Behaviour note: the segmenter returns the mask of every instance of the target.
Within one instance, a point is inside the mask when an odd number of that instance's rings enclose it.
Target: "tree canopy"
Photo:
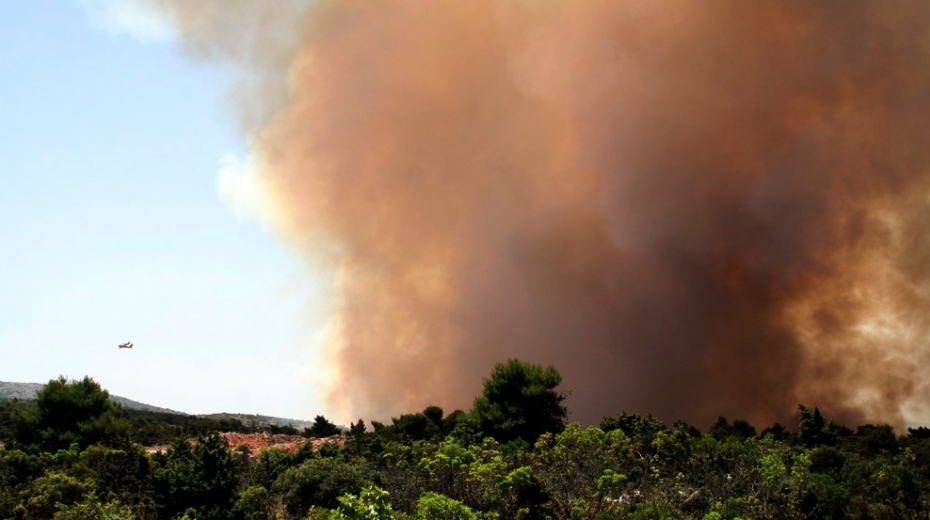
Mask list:
[[[307,434],[312,437],[323,438],[339,434],[340,430],[337,426],[322,415],[317,415],[312,426],[306,429]]]
[[[24,445],[37,446],[46,451],[53,451],[67,448],[74,442],[82,448],[117,437],[126,427],[119,419],[122,413],[120,405],[109,399],[109,393],[90,377],[69,381],[66,377],[62,376],[46,384],[37,394],[36,408],[29,413],[23,414],[17,427],[17,441]]]
[[[472,413],[481,431],[501,442],[521,439],[532,445],[542,433],[559,432],[563,429],[567,416],[567,410],[563,403],[566,396],[555,389],[562,383],[562,376],[553,365],[545,367],[511,358],[507,362],[496,364],[489,378],[485,379],[482,393],[474,401]]]
[[[98,442],[82,449],[76,441],[61,450],[20,443],[11,437],[12,427],[0,431],[0,518],[31,520],[557,520],[680,519],[684,520],[889,519],[926,519],[930,493],[930,435],[926,426],[913,427],[901,436],[888,424],[863,424],[854,430],[832,422],[817,407],[800,406],[790,429],[777,424],[758,433],[747,421],[721,418],[705,433],[682,421],[669,426],[655,416],[622,411],[604,418],[597,428],[564,423],[563,395],[557,392],[560,379],[556,370],[513,360],[496,366],[471,412],[454,411],[448,416],[437,406],[399,416],[388,425],[372,421],[375,429],[369,432],[361,418],[339,437],[323,442],[293,437],[285,445],[252,450],[230,447],[232,436],[216,434],[233,423],[199,422],[193,431],[173,423],[159,433],[177,431],[169,447],[134,444],[153,435],[131,429],[116,443]],[[68,382],[53,381],[40,409],[36,400],[0,408],[0,424],[14,424],[9,418],[28,409],[33,425],[61,434],[32,436],[65,442],[94,429],[76,427],[110,409],[93,380]],[[194,435],[199,428],[211,428],[210,435]],[[545,429],[533,445],[525,441]],[[548,407],[549,414],[542,417],[533,414]],[[331,423],[319,415],[324,430]],[[58,423],[47,415],[59,412]]]

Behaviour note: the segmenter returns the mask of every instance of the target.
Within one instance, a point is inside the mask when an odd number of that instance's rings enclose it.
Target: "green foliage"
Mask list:
[[[783,488],[786,477],[788,473],[787,467],[783,459],[783,454],[778,450],[772,449],[760,459],[759,466],[755,469],[763,478],[763,482],[766,490],[771,497],[779,494]]]
[[[341,433],[340,429],[333,423],[321,415],[317,415],[312,426],[306,430],[309,437],[322,438],[329,437]]]
[[[805,484],[798,510],[807,518],[843,518],[848,504],[848,496],[846,490],[835,482],[831,476],[817,473],[813,473],[808,478]]]
[[[0,518],[13,518],[14,510],[20,501],[19,497],[22,490],[28,486],[37,478],[43,474],[44,464],[40,456],[26,453],[17,449],[9,450],[0,447]]]
[[[339,503],[338,498],[347,493],[354,493],[371,482],[363,465],[338,458],[327,457],[310,459],[283,472],[275,482],[272,488],[273,493],[280,498],[290,518],[299,518],[306,514],[311,507],[335,508]]]
[[[63,505],[59,507],[52,518],[52,520],[135,520],[136,517],[129,506],[123,505],[118,501],[103,502],[99,501],[94,493],[88,493],[82,501],[71,505]]]
[[[447,417],[435,406],[394,419],[389,425],[374,422],[375,432],[367,432],[363,420],[351,424],[344,447],[330,443],[315,451],[309,442],[293,453],[269,448],[254,454],[231,452],[220,435],[190,437],[186,432],[201,428],[246,427],[224,417],[219,423],[179,422],[176,415],[162,423],[157,415],[147,415],[129,431],[174,436],[168,452],[151,455],[123,435],[97,436],[101,441],[84,446],[99,428],[67,427],[46,417],[41,428],[39,403],[6,407],[0,402],[0,423],[13,438],[0,452],[0,518],[22,520],[264,520],[397,519],[553,520],[674,519],[691,520],[926,519],[930,494],[930,436],[925,428],[914,428],[900,439],[889,425],[862,425],[854,431],[828,422],[820,410],[801,407],[797,436],[772,426],[758,439],[751,424],[721,418],[706,435],[682,422],[669,428],[652,416],[622,412],[603,420],[599,429],[570,424],[541,434],[532,446],[515,433],[531,422],[486,422],[490,414],[454,412]],[[75,399],[76,389],[59,381],[49,399],[70,417],[80,416],[104,392],[92,391],[88,400]],[[516,405],[492,391],[478,397],[502,410],[520,410]],[[555,391],[552,382],[526,387],[502,394],[523,396]],[[519,379],[506,374],[491,375],[495,382]],[[489,435],[493,430],[504,444]]]
[[[665,425],[660,421],[651,415],[647,415],[643,416],[635,413],[621,412],[616,415],[611,417],[605,417],[600,424],[600,429],[606,432],[617,430],[622,431],[638,447],[643,448],[650,445],[658,433],[666,430]]]
[[[248,425],[233,417],[207,417],[129,409],[123,409],[123,417],[128,423],[127,429],[130,439],[142,445],[169,444],[179,436],[192,437],[220,432],[229,432],[252,433],[262,429],[256,425]]]
[[[231,518],[239,484],[240,466],[233,457],[224,438],[217,435],[199,437],[193,442],[178,438],[165,455],[155,456],[152,483],[161,518],[172,518],[190,510],[199,518],[210,520]]]
[[[389,493],[375,486],[370,486],[361,490],[358,496],[351,494],[345,495],[339,498],[339,505],[331,516],[331,520],[393,520],[396,516],[391,506]]]
[[[431,417],[423,413],[401,415],[399,418],[393,418],[391,429],[394,434],[409,441],[432,439],[438,437],[441,433],[442,411],[439,409],[439,416],[437,420],[435,414]]]
[[[791,435],[782,424],[777,422],[769,427],[763,430],[760,435],[763,437],[768,436],[775,440],[780,441],[788,441],[791,439]]]
[[[121,406],[109,400],[109,393],[92,379],[88,377],[78,381],[70,381],[63,376],[58,379],[52,380],[38,392],[35,408],[24,412],[17,420],[15,440],[24,445],[29,445],[47,452],[68,448],[73,443],[82,448],[100,442],[112,441],[124,434],[126,427],[125,423],[119,419],[121,415]]]
[[[151,499],[150,490],[151,460],[140,445],[127,445],[120,448],[113,448],[101,446],[91,446],[80,454],[80,462],[90,473],[96,489],[100,495],[117,497],[123,504],[142,503],[148,503]]]
[[[372,449],[372,440],[370,435],[368,434],[366,426],[363,420],[359,418],[358,422],[350,423],[349,431],[346,437],[346,450],[357,456],[369,455],[368,451]]]
[[[250,486],[242,491],[239,495],[234,508],[237,518],[244,520],[273,520],[275,517],[274,501],[267,489],[261,486]]]
[[[0,448],[0,484],[5,488],[12,488],[25,484],[42,475],[44,465],[40,456],[27,453],[17,449],[8,449]]]
[[[856,451],[861,454],[871,455],[894,454],[898,452],[900,447],[896,436],[893,429],[890,425],[885,424],[877,425],[867,424],[858,426],[855,436],[847,440],[848,449]]]
[[[816,406],[812,411],[803,405],[798,405],[799,411],[799,426],[798,435],[799,439],[803,445],[809,448],[824,445],[831,446],[835,444],[837,440],[837,434],[828,422],[826,418]]]
[[[35,479],[23,492],[20,499],[20,503],[15,510],[16,517],[25,520],[47,520],[52,518],[60,508],[70,507],[83,499],[88,491],[87,486],[75,478],[66,474],[57,471]]]
[[[24,422],[23,418],[36,416],[36,406],[35,401],[23,401],[16,399],[0,399],[0,443],[5,443],[7,447],[13,447],[17,442],[17,437],[20,433],[20,427]]]
[[[605,431],[599,428],[582,428],[574,422],[558,435],[544,434],[536,444],[533,459],[535,472],[551,495],[551,505],[557,517],[567,518],[581,514],[584,518],[596,518],[622,499],[627,489],[628,476],[624,473],[636,467],[630,438],[620,429]]]
[[[377,422],[373,422],[377,439],[383,442],[411,442],[419,440],[435,440],[451,433],[460,425],[467,422],[466,414],[460,410],[456,410],[453,414],[446,418],[443,417],[443,409],[437,406],[429,406],[419,413],[404,414],[391,420],[391,424],[387,425]]]
[[[715,510],[708,513],[702,517],[702,520],[751,520],[738,514],[736,511],[743,509],[747,509],[745,502],[752,502],[752,500],[732,499],[726,505],[718,504],[715,506]],[[747,508],[751,509],[751,506]]]
[[[710,429],[709,434],[716,439],[721,440],[727,437],[752,438],[756,436],[756,429],[746,421],[737,419],[731,424],[726,418],[721,416],[715,424]]]
[[[501,512],[505,518],[513,518],[525,520],[541,520],[550,517],[551,509],[549,505],[550,497],[543,484],[529,466],[521,466],[508,473],[501,483],[500,488],[504,492],[505,500]]]
[[[539,436],[548,432],[557,433],[564,428],[567,411],[562,403],[566,396],[556,391],[562,380],[561,374],[551,365],[545,368],[534,364],[512,359],[504,363],[500,363],[495,366],[489,378],[485,379],[482,394],[474,401],[472,412],[481,432],[503,443],[519,438],[533,444]]]
[[[421,496],[418,504],[416,516],[417,520],[478,520],[478,516],[472,509],[460,502],[440,494],[432,492],[428,492]]]
[[[470,416],[461,410],[455,410],[443,419],[442,424],[442,433],[445,435],[452,435],[462,439],[463,434],[472,434],[474,430]]]
[[[262,449],[252,461],[247,470],[246,481],[247,485],[251,485],[263,487],[269,490],[281,474],[289,468],[299,463],[295,456],[283,450],[269,449]]]

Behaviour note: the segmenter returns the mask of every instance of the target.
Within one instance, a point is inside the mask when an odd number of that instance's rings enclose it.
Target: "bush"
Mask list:
[[[130,507],[122,505],[117,501],[113,501],[105,503],[100,502],[93,493],[89,493],[83,501],[72,505],[59,508],[51,520],[136,520]]]
[[[152,479],[161,518],[173,518],[191,509],[196,516],[209,520],[231,518],[239,482],[239,466],[229,450],[225,439],[217,435],[199,438],[192,444],[185,439],[178,439],[165,455],[156,456]]]
[[[351,494],[346,495],[339,498],[340,506],[331,514],[331,520],[393,520],[397,518],[391,507],[389,493],[375,486],[362,489],[357,497]]]
[[[81,501],[87,492],[85,485],[73,477],[65,474],[55,472],[34,480],[22,497],[21,503],[16,507],[16,517],[26,520],[47,520],[52,518],[59,509],[68,507]]]
[[[548,432],[562,432],[568,411],[563,404],[566,395],[555,390],[561,384],[562,376],[553,366],[544,367],[514,359],[495,365],[490,377],[485,379],[482,394],[474,400],[472,413],[482,432],[504,443],[520,438],[529,443],[535,443],[539,436]]]
[[[473,510],[464,504],[458,501],[437,493],[430,492],[423,495],[419,501],[417,511],[417,520],[477,520],[477,516]]]
[[[235,512],[237,517],[245,520],[272,520],[275,518],[274,511],[274,502],[268,491],[263,486],[251,486],[241,492],[235,506]]]
[[[36,408],[28,411],[17,419],[16,432],[17,441],[25,445],[37,446],[44,451],[51,452],[76,444],[82,449],[93,444],[112,440],[123,435],[126,429],[126,423],[120,420],[121,408],[117,403],[110,401],[108,392],[92,379],[87,377],[79,381],[70,381],[64,377],[51,381],[37,393]]]
[[[361,465],[334,458],[315,458],[304,462],[299,466],[287,470],[278,477],[272,489],[273,493],[280,497],[290,518],[299,518],[306,514],[313,505],[331,509],[339,506],[339,496],[356,492],[370,483],[367,473]]]

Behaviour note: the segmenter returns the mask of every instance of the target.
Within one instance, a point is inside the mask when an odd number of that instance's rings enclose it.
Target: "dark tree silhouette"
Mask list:
[[[520,439],[533,444],[542,433],[563,431],[568,410],[562,404],[566,396],[556,390],[562,380],[561,374],[551,365],[545,368],[515,359],[495,365],[490,377],[485,379],[482,394],[474,401],[472,413],[481,431],[501,442]]]
[[[314,420],[314,424],[309,428],[307,428],[307,432],[310,437],[321,438],[332,436],[340,433],[340,429],[322,415],[317,415]]]
[[[81,380],[70,381],[62,375],[57,380],[52,380],[37,393],[36,409],[22,416],[17,427],[17,441],[25,445],[35,445],[46,451],[54,452],[59,449],[65,449],[75,442],[81,449],[90,445],[114,439],[126,430],[125,423],[119,419],[122,413],[120,405],[109,399],[109,393],[90,377],[85,377]]]

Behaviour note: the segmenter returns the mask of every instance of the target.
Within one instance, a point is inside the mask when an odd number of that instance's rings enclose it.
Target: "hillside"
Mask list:
[[[34,400],[38,392],[46,385],[38,383],[27,383],[5,382],[0,381],[0,399]],[[119,403],[123,408],[127,409],[170,414],[184,414],[182,412],[143,403],[130,399],[124,397],[111,394],[110,399],[115,402]]]
[[[295,428],[299,430],[313,426],[313,422],[297,419],[275,417],[251,414],[225,413],[215,413],[213,414],[201,414],[199,417],[216,420],[236,420],[241,422],[245,425],[255,425],[259,426],[270,425],[283,426]]]
[[[218,421],[239,421],[245,426],[262,427],[270,425],[291,427],[300,430],[313,425],[312,421],[250,414],[222,413],[215,413],[211,414],[198,414],[196,417]],[[39,390],[43,388],[44,384],[34,383],[0,382],[0,399],[34,400]],[[189,414],[140,402],[121,396],[110,394],[110,399],[120,404],[125,410],[129,410],[162,414],[190,416]]]
[[[30,400],[35,399],[37,393],[45,385],[37,383],[24,383],[4,382],[0,381],[0,399],[9,399]]]

